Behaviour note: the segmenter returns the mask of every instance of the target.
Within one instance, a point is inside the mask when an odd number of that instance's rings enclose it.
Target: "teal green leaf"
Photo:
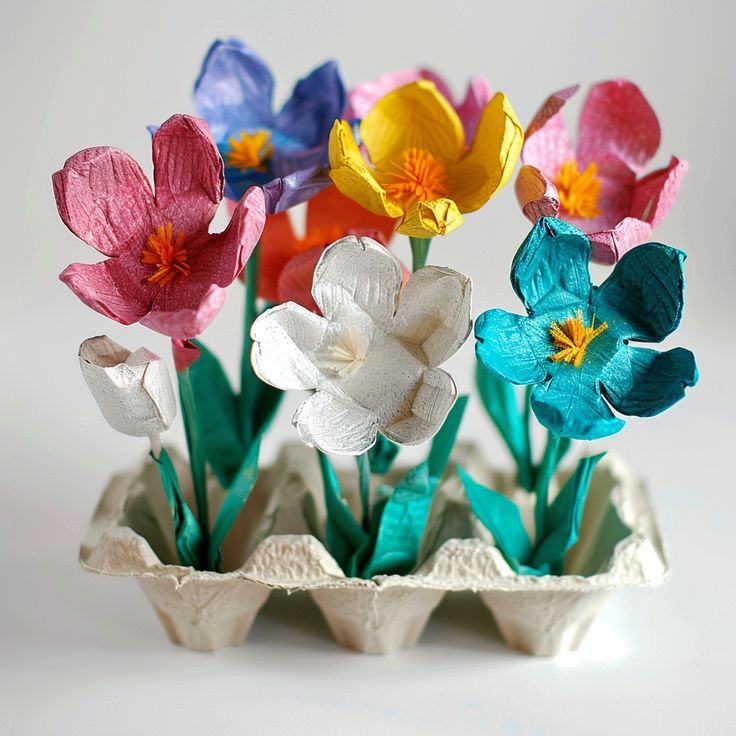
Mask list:
[[[429,477],[435,480],[435,485],[442,475],[446,466],[453,448],[467,404],[468,396],[463,394],[457,400],[449,413],[442,426],[433,439],[427,463]]]
[[[382,475],[388,473],[400,449],[399,445],[395,444],[379,432],[377,436],[376,442],[368,452],[368,456],[371,473]]]

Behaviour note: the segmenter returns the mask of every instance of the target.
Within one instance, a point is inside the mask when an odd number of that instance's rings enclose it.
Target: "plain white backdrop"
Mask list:
[[[734,275],[734,95],[733,8],[722,2],[454,2],[142,2],[69,2],[4,3],[0,28],[2,71],[2,301],[0,534],[0,731],[9,734],[232,734],[254,733],[449,734],[716,734],[733,732],[731,673],[736,655],[733,630],[734,450]],[[663,134],[657,166],[675,154],[691,162],[678,201],[655,238],[689,251],[687,313],[675,340],[698,354],[702,382],[679,406],[652,421],[631,420],[621,434],[599,445],[620,451],[648,480],[675,573],[663,589],[622,592],[606,608],[577,656],[555,661],[528,658],[503,647],[487,613],[474,597],[452,597],[438,610],[417,649],[384,657],[362,656],[338,648],[308,598],[273,596],[244,646],[206,656],[171,646],[133,580],[102,579],[80,572],[75,558],[83,530],[109,474],[139,461],[145,446],[110,430],[98,413],[77,369],[76,348],[85,337],[105,332],[122,343],[167,354],[167,339],[138,327],[123,328],[84,308],[56,278],[69,261],[95,260],[95,253],[67,232],[55,212],[50,177],[71,153],[91,145],[114,145],[129,151],[150,171],[150,139],[144,127],[177,112],[192,112],[191,88],[211,40],[232,35],[248,41],[272,64],[281,101],[298,78],[328,58],[337,58],[348,86],[396,68],[426,63],[444,75],[459,94],[470,74],[484,73],[494,88],[505,91],[525,125],[550,91],[621,76],[638,82],[660,116]],[[430,260],[466,272],[475,279],[475,315],[494,305],[519,310],[507,281],[509,261],[528,229],[509,187],[457,231],[434,245]],[[205,336],[235,374],[242,293],[236,283],[222,314]],[[506,461],[486,419],[472,406],[463,434],[478,437],[499,462]],[[299,397],[289,397],[265,449],[265,460],[292,431],[288,419]],[[469,343],[449,364],[462,391],[471,389],[472,348]],[[574,122],[579,100],[569,108]]]

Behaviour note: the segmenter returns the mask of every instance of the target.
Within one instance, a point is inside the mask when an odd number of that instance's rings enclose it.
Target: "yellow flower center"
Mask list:
[[[597,177],[598,167],[593,161],[580,173],[575,159],[562,164],[555,181],[561,206],[570,216],[591,219],[602,213],[597,207],[601,186],[601,180]]]
[[[410,148],[403,151],[401,163],[393,160],[386,171],[376,171],[376,178],[387,193],[388,198],[400,202],[427,201],[449,195],[447,168],[425,149]]]
[[[609,327],[605,321],[595,328],[595,314],[589,327],[584,326],[582,311],[578,309],[575,317],[571,317],[561,323],[553,322],[549,331],[554,345],[559,351],[549,356],[550,361],[572,363],[577,368],[581,365],[588,347],[595,338]]]
[[[225,162],[227,166],[240,169],[242,172],[252,168],[262,172],[266,170],[264,163],[273,153],[273,146],[269,142],[271,135],[270,131],[258,130],[252,133],[241,131],[239,139],[232,136],[228,138],[229,149],[225,154]]]
[[[144,246],[141,257],[141,262],[145,265],[153,265],[156,270],[147,280],[161,287],[165,287],[179,274],[187,276],[190,270],[190,266],[187,262],[187,250],[183,247],[185,236],[184,231],[178,231],[174,240],[173,226],[170,222],[156,228],[148,237]]]

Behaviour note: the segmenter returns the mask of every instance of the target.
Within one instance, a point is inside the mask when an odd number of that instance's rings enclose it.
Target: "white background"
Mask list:
[[[407,734],[711,734],[732,732],[734,511],[734,274],[734,13],[722,2],[414,2],[44,2],[6,3],[0,24],[3,150],[0,181],[3,230],[1,312],[2,460],[0,483],[0,732],[8,734],[268,734],[272,733]],[[481,73],[507,93],[524,124],[551,90],[619,76],[638,81],[660,116],[664,142],[655,164],[664,165],[672,152],[691,161],[678,201],[656,238],[688,251],[688,306],[676,342],[696,350],[702,383],[672,411],[647,422],[636,420],[604,444],[621,452],[648,479],[675,573],[664,588],[619,593],[604,611],[578,654],[555,662],[517,655],[501,643],[489,616],[474,597],[452,597],[437,611],[417,649],[384,657],[353,654],[334,644],[318,612],[306,597],[272,596],[244,646],[212,654],[197,654],[171,646],[134,580],[100,578],[80,572],[75,558],[84,527],[109,474],[136,463],[145,451],[141,442],[115,434],[102,420],[78,373],[76,350],[83,338],[104,332],[131,347],[144,345],[167,355],[167,339],[138,327],[123,328],[84,308],[55,277],[71,260],[95,260],[95,253],[65,230],[55,211],[49,175],[81,147],[107,144],[126,149],[150,169],[150,142],[145,127],[178,112],[192,112],[191,87],[210,41],[233,34],[247,40],[273,65],[280,102],[296,79],[329,57],[338,58],[347,85],[423,61],[445,75],[459,94],[469,74]],[[509,187],[459,230],[433,246],[430,260],[467,272],[476,282],[475,314],[494,305],[519,310],[508,283],[508,264],[528,228]],[[205,336],[235,374],[242,293],[235,284],[224,312]],[[492,461],[507,462],[488,423],[474,404],[463,432],[480,440]],[[450,365],[462,390],[471,390],[472,346],[468,343]],[[288,419],[299,397],[290,397],[265,448],[269,459],[280,439],[293,436]]]

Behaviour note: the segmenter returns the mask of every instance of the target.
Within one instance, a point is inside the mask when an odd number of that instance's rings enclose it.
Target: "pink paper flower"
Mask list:
[[[376,102],[394,89],[421,79],[433,82],[441,94],[450,102],[460,118],[464,129],[466,141],[473,141],[481,112],[492,98],[493,94],[485,78],[479,75],[472,77],[469,82],[465,97],[462,103],[456,102],[449,88],[442,78],[429,69],[405,69],[387,73],[375,80],[362,82],[348,93],[348,106],[344,116],[347,119],[355,118],[362,119]]]
[[[173,115],[152,136],[155,194],[137,162],[118,148],[104,147],[85,149],[67,160],[62,170],[52,176],[58,212],[69,230],[108,258],[96,264],[73,263],[59,276],[86,305],[122,324],[139,323],[173,338],[186,339],[198,335],[214,318],[224,303],[225,289],[241,271],[260,237],[266,215],[262,190],[252,187],[236,206],[226,231],[211,235],[208,229],[223,195],[223,161],[204,121],[185,115]]]
[[[527,131],[522,152],[523,165],[516,181],[516,193],[525,216],[533,222],[544,216],[556,216],[574,225],[590,237],[593,261],[608,264],[615,263],[627,250],[648,240],[652,231],[670,211],[688,164],[673,156],[668,166],[639,178],[660,145],[660,126],[655,113],[637,86],[622,79],[594,84],[585,100],[579,124],[578,139],[574,148],[563,121],[561,109],[577,90],[578,86],[567,88],[550,96],[537,113]]]

